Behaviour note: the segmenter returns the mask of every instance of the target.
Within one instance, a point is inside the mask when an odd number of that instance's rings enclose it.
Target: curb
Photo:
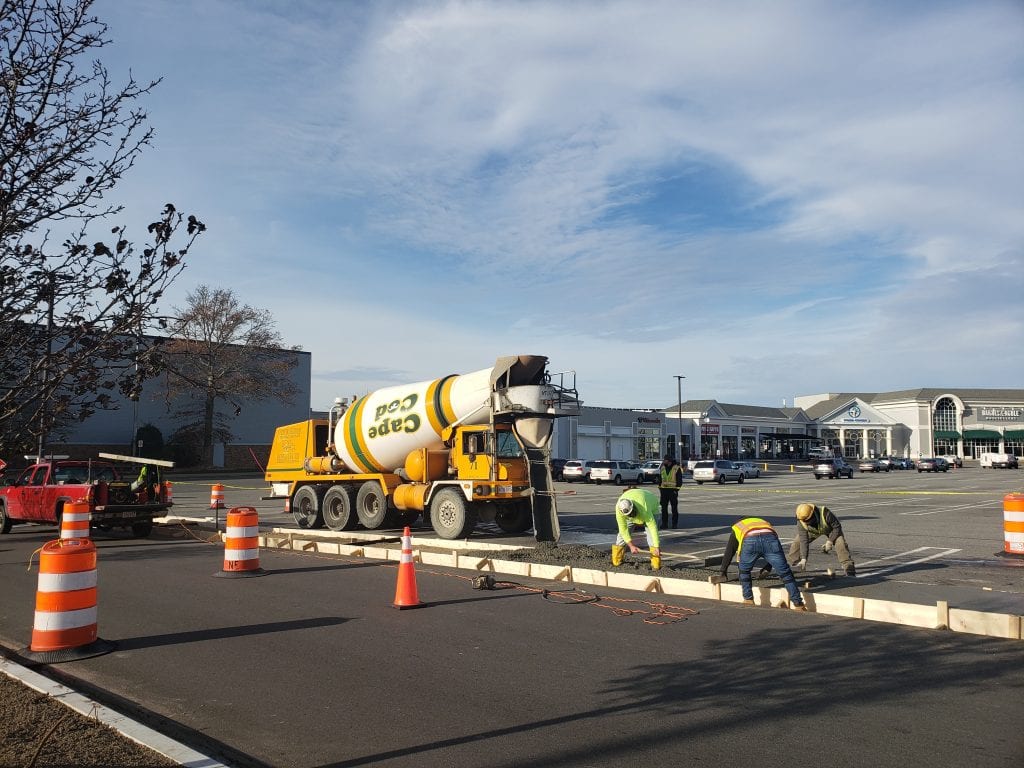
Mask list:
[[[231,768],[226,765],[162,734],[67,687],[8,659],[0,657],[0,672],[45,695],[49,696],[85,717],[99,721],[131,740],[187,768]]]

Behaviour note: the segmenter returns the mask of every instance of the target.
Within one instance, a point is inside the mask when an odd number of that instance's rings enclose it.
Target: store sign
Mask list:
[[[639,417],[638,422],[642,423],[659,424],[661,423],[659,419],[653,418],[643,417]]]
[[[720,435],[720,425],[716,424],[702,424],[701,431],[702,435]]]
[[[756,427],[741,427],[742,434],[747,435],[752,435],[756,434]]]
[[[987,408],[983,407],[981,410],[981,419],[1008,420],[1016,420],[1024,416],[1024,408],[1011,408],[1007,407],[997,408]]]

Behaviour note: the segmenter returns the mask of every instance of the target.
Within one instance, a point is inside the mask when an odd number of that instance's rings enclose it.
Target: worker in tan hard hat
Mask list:
[[[611,556],[613,566],[621,565],[627,546],[633,555],[639,553],[639,548],[633,543],[630,528],[634,526],[642,526],[646,531],[647,542],[651,555],[651,568],[658,571],[661,567],[659,531],[656,516],[659,512],[659,499],[652,493],[644,489],[631,488],[624,492],[616,502],[615,511],[618,534]]]
[[[847,576],[856,576],[855,565],[846,541],[840,521],[826,506],[804,503],[797,505],[795,514],[798,522],[797,535],[790,547],[787,558],[789,564],[802,571],[806,566],[810,543],[824,535],[826,539],[821,548],[823,553],[835,552]]]

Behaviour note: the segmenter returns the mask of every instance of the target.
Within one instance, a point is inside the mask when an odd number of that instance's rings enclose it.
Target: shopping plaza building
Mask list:
[[[584,405],[579,416],[556,420],[552,456],[571,459],[621,459],[641,461],[672,456],[687,459],[720,457],[730,459],[805,459],[812,447],[825,446],[848,458],[876,456],[914,457],[952,454],[972,460],[989,451],[1024,455],[1024,390],[984,389],[914,389],[880,393],[833,393],[795,397],[792,407],[779,408],[731,404],[710,400],[690,400],[659,410],[590,407]]]

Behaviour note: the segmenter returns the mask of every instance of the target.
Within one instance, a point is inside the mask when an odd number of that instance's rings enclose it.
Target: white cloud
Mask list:
[[[1019,298],[1024,237],[1023,9],[1014,1],[959,4],[651,3],[442,2],[373,4],[254,4],[235,1],[116,4],[103,0],[96,11],[110,20],[119,58],[143,77],[167,75],[150,109],[158,141],[123,187],[132,204],[157,210],[167,197],[197,212],[210,227],[185,280],[233,286],[244,300],[275,312],[287,340],[312,351],[318,397],[330,386],[359,386],[373,372],[422,378],[484,367],[500,353],[541,353],[578,370],[583,398],[599,405],[665,405],[675,397],[674,373],[686,373],[689,396],[772,404],[800,392],[941,385],[957,375],[969,386],[1019,386],[1024,362],[1004,345],[1024,324]],[[934,321],[946,330],[933,344],[916,329]],[[352,382],[328,378],[352,370]]]

